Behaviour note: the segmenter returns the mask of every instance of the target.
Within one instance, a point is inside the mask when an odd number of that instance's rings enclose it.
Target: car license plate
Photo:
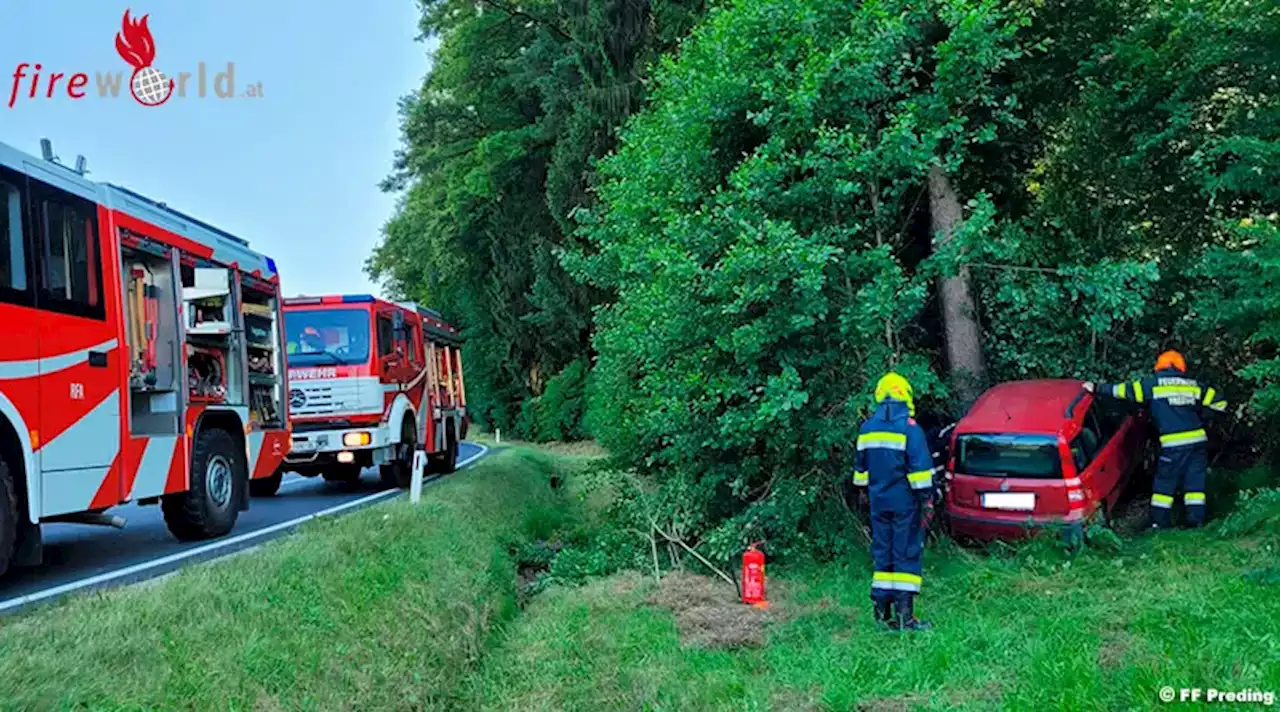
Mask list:
[[[292,452],[307,453],[316,450],[317,446],[315,442],[304,440],[300,441],[294,440],[292,447]]]
[[[982,498],[983,508],[1020,511],[1034,511],[1036,494],[1032,493],[983,493]]]

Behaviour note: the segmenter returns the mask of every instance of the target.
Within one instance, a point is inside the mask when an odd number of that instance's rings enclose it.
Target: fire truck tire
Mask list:
[[[232,529],[238,517],[240,504],[248,478],[244,448],[238,447],[234,438],[224,430],[212,428],[201,431],[194,445],[189,489],[185,492],[166,496],[162,500],[162,510],[167,527],[176,538],[184,542],[222,536]]]
[[[459,443],[454,425],[451,423],[447,426],[446,435],[446,451],[436,463],[436,471],[442,474],[450,474],[456,471],[459,449]]]
[[[0,458],[0,577],[3,577],[8,570],[15,552],[19,520],[18,501],[14,485],[7,462]]]
[[[274,496],[278,491],[281,485],[283,477],[283,470],[278,469],[267,477],[249,481],[250,494],[255,497],[267,497]]]
[[[406,417],[402,427],[401,442],[397,448],[397,458],[393,461],[380,466],[380,479],[384,486],[390,488],[408,489],[411,485],[414,454],[416,450],[416,426],[411,418]]]
[[[380,480],[383,486],[387,488],[394,488],[407,489],[410,485],[411,470],[401,467],[399,462],[392,462],[380,466],[379,470]],[[408,471],[409,475],[402,477],[402,473]]]

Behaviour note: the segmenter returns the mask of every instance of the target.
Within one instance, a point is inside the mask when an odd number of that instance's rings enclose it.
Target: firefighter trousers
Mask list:
[[[921,558],[924,544],[920,505],[917,503],[906,511],[877,510],[873,507],[871,519],[872,541],[872,553],[874,568],[871,596],[873,601],[880,602],[906,599],[919,592],[921,584]]]
[[[1150,521],[1153,526],[1166,528],[1172,525],[1172,510],[1176,494],[1181,490],[1183,498],[1185,522],[1187,526],[1198,527],[1204,523],[1206,501],[1205,488],[1207,465],[1207,448],[1202,444],[1163,448],[1159,454],[1150,511]]]

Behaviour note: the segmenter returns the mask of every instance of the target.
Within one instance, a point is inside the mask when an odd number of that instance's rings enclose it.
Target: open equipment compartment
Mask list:
[[[129,369],[129,424],[131,434],[153,436],[179,434],[182,420],[180,415],[185,402],[181,389],[182,355],[180,349],[178,302],[179,283],[177,257],[173,250],[122,228],[120,232],[124,320]]]
[[[223,268],[189,267],[182,270],[185,327],[187,338],[187,374],[189,399],[193,403],[220,404],[238,404],[243,402],[243,387],[234,375],[237,358],[234,295],[231,271]]]
[[[282,355],[277,348],[280,328],[278,322],[279,306],[271,286],[266,284],[258,285],[248,279],[242,285],[242,311],[249,392],[248,402],[250,422],[255,427],[272,429],[285,427],[282,405],[284,391]]]

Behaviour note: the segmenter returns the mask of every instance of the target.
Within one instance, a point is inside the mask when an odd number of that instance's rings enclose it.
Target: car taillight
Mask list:
[[[1081,488],[1081,482],[1080,478],[1077,477],[1064,480],[1067,490],[1069,508],[1073,510],[1085,508],[1085,494]]]

